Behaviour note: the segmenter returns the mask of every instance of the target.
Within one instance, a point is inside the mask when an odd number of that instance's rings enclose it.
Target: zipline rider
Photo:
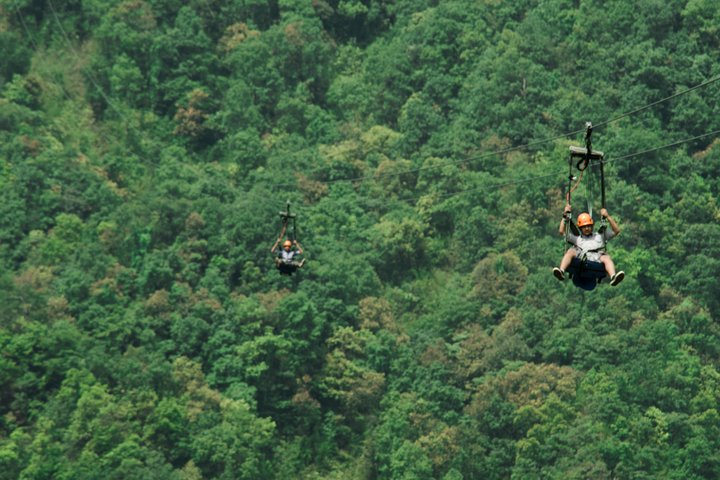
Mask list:
[[[566,241],[574,246],[567,250],[561,261],[560,266],[553,269],[553,275],[560,281],[565,280],[565,272],[575,257],[585,261],[599,262],[603,264],[610,279],[610,285],[615,286],[623,280],[625,275],[624,271],[616,272],[614,262],[605,250],[606,242],[620,234],[620,229],[618,225],[605,208],[600,209],[600,214],[609,224],[612,229],[605,229],[600,232],[593,232],[594,221],[589,213],[583,213],[578,216],[577,226],[580,230],[579,235],[572,234],[572,229],[566,232],[566,222],[570,220],[571,205],[566,204],[559,228],[559,234],[567,237]]]

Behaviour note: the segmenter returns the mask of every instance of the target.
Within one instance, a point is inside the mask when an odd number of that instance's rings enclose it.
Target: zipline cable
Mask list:
[[[105,93],[103,89],[96,80],[92,74],[92,72],[82,68],[83,72],[86,73],[91,82],[95,87],[106,102],[123,120],[128,125],[130,124],[124,114],[119,110]],[[48,0],[48,4],[55,20],[61,31],[66,43],[78,60],[80,56],[73,46],[65,29],[60,21],[54,6],[52,0]]]
[[[29,28],[26,23],[24,17],[18,9],[17,5],[13,4],[13,8],[15,16],[17,17],[29,41],[32,45],[35,51],[40,51],[40,47],[39,43],[35,40],[35,36],[30,32]],[[58,84],[59,87],[66,99],[72,102],[73,99],[62,84]]]
[[[603,122],[594,125],[597,127],[604,126],[608,124],[613,123],[623,118],[633,115],[662,103],[666,102],[711,84],[719,80],[720,80],[720,75],[717,76],[699,84],[664,98],[656,101],[644,106],[617,116]]]
[[[17,17],[26,34],[28,39],[36,51],[39,51],[39,44],[35,40],[34,35],[32,35],[28,28],[23,15],[19,11],[17,5],[13,4],[13,8],[15,16]]]
[[[683,140],[678,141],[658,147],[653,148],[634,153],[621,156],[613,159],[607,160],[603,163],[608,163],[622,161],[633,157],[638,156],[657,151],[663,149],[668,148],[690,142],[713,135],[716,135],[720,134],[720,129],[714,131],[703,134],[690,138]]]
[[[557,177],[558,173],[534,176],[505,182],[496,183],[479,187],[470,188],[442,194],[437,194],[438,198],[446,199],[458,195],[471,192],[485,191],[500,188],[511,185],[534,182],[532,181],[553,177]],[[720,135],[720,130],[717,130],[706,133],[682,140],[677,141],[657,147],[628,154],[609,160],[605,160],[604,163],[618,162],[625,161],[631,158],[680,145],[713,135]],[[417,200],[427,195],[426,193],[421,195],[415,195],[404,197],[400,197],[399,200],[404,201]],[[590,166],[594,169],[594,164]]]
[[[398,176],[406,174],[441,168],[446,166],[459,165],[473,161],[493,156],[501,155],[556,141],[562,139],[570,137],[585,132],[585,129],[579,129],[573,131],[520,145],[478,155],[458,160],[446,162],[436,165],[424,166],[385,174],[369,175],[328,180],[317,180],[313,182],[327,185],[342,182],[360,182]],[[610,124],[686,94],[714,83],[720,80],[720,74],[699,84],[641,107],[601,122],[596,124],[595,127],[601,127]],[[296,183],[285,183],[283,184],[275,184],[273,188],[295,187]],[[318,173],[314,172],[310,175]]]
[[[30,30],[24,16],[20,11],[16,4],[13,4],[13,10],[29,41],[37,53],[41,50],[41,44],[36,40],[36,36]],[[48,80],[49,83],[57,86],[64,97],[73,105],[76,100],[68,91],[63,84],[52,80]],[[112,138],[102,131],[95,131],[96,134],[99,139],[105,140],[106,144],[110,145],[118,139]],[[70,45],[71,52],[79,59],[78,55]],[[123,119],[127,125],[127,119],[121,114],[122,119]],[[100,89],[101,93],[104,97],[104,92]],[[64,35],[67,44],[67,35]]]

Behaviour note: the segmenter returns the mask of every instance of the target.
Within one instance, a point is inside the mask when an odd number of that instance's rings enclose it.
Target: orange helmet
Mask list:
[[[286,248],[290,248],[292,246],[292,242],[290,240],[286,240],[285,242],[284,240],[283,247]]]
[[[580,227],[588,226],[588,225],[592,226],[594,222],[593,221],[592,217],[587,213],[583,213],[578,216],[577,226]]]

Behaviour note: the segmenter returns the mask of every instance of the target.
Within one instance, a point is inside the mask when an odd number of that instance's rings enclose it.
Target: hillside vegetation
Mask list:
[[[720,206],[720,2],[709,0],[444,0],[189,0],[0,0],[0,480],[223,480],[720,479]],[[569,145],[582,146],[586,121],[594,123],[593,147],[606,153],[607,208],[623,229],[608,251],[627,276],[622,285],[586,292],[551,276],[566,247],[557,232],[567,189]],[[297,218],[297,233],[308,263],[294,276],[278,276],[269,250],[281,230],[279,213],[289,201]],[[588,172],[573,196],[574,213],[600,208],[597,172]]]

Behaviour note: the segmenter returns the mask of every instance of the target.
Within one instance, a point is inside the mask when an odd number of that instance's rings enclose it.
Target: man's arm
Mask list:
[[[618,225],[614,219],[610,216],[607,210],[603,208],[604,209],[601,209],[600,213],[602,217],[607,219],[615,236],[619,235],[621,231]]]
[[[570,204],[566,204],[565,208],[564,209],[563,215],[560,221],[559,229],[559,233],[561,236],[565,235],[565,231],[566,223],[569,222],[570,215],[571,211],[571,207]]]
[[[280,235],[275,243],[272,247],[270,251],[273,253],[275,252],[285,234],[287,224],[283,224]]]
[[[293,243],[296,247],[297,245],[297,253],[301,255],[302,253],[303,255],[303,250],[300,244],[297,240],[294,240]]]

